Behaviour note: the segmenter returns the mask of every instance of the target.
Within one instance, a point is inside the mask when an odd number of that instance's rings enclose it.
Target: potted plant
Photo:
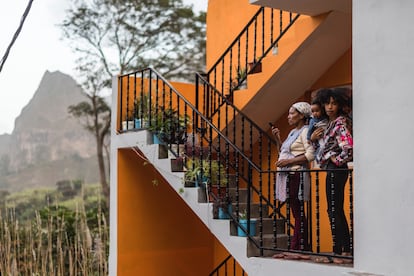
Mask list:
[[[250,219],[250,221],[247,220],[247,211],[245,210],[241,211],[243,212],[239,212],[239,219],[237,229],[238,236],[245,237],[247,237],[248,227],[247,227],[249,222],[250,226],[249,224],[250,231],[249,236],[255,236],[256,234],[256,220],[254,219]]]
[[[190,122],[189,116],[180,114],[177,110],[170,108],[159,107],[155,114],[152,118],[152,121],[148,129],[154,133],[158,137],[162,143],[169,144],[184,144],[186,140],[186,136],[187,128]]]
[[[224,166],[217,160],[202,160],[203,175],[207,176],[208,182],[212,184],[213,185],[219,185],[223,187],[225,187],[227,183],[226,175]]]
[[[225,194],[227,191],[227,180],[225,167],[217,160],[205,160],[203,163],[203,171],[207,177],[207,182],[210,186],[210,192],[209,197],[210,201],[214,201],[215,197],[217,197],[221,194]]]
[[[202,167],[203,160],[199,158],[193,157],[189,157],[191,158],[187,158],[186,165],[186,170],[184,176],[185,183],[184,186],[187,187],[197,187],[198,197],[198,203],[206,203],[208,200],[206,187],[208,180],[203,170],[203,165]]]
[[[187,187],[193,186],[202,189],[206,192],[207,184],[210,185],[210,192],[215,195],[222,194],[226,192],[227,182],[226,171],[223,165],[217,160],[202,159],[195,157],[187,158],[185,175],[184,179]],[[209,195],[209,201],[213,201],[215,196]]]
[[[147,128],[149,124],[148,123],[148,119],[150,110],[152,111],[150,107],[150,98],[148,94],[142,94],[141,97],[137,97],[134,102],[134,114],[135,128]]]
[[[247,71],[245,67],[239,67],[237,68],[236,69],[236,76],[233,82],[233,90],[247,89]]]
[[[171,171],[174,172],[183,172],[184,170],[184,158],[181,156],[176,157],[178,158],[173,158],[169,161],[171,161]]]
[[[254,58],[253,61],[248,63],[248,74],[253,74],[262,72],[262,64],[260,60],[259,62],[259,58]]]
[[[230,214],[232,214],[232,201],[230,196],[226,196],[226,194],[221,194],[221,193],[214,199],[213,204],[213,218],[224,219],[228,219],[230,218]]]
[[[122,130],[125,131],[134,129],[134,121],[133,110],[129,111],[124,121],[122,121]]]
[[[190,186],[192,185],[187,183],[193,183],[192,187],[193,186],[198,187],[203,185],[207,183],[207,178],[204,173],[202,173],[203,168],[202,167],[202,160],[198,158],[188,158],[186,162],[186,169],[184,177],[185,181],[189,187]]]

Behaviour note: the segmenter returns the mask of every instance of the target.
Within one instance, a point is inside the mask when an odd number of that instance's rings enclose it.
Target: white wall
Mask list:
[[[414,261],[412,257],[414,248],[414,221],[412,213],[414,209],[414,124],[413,120],[414,86],[414,1],[406,0],[362,0],[353,2],[353,62],[354,128],[355,150],[354,158],[355,176],[355,269],[385,275],[414,275]]]

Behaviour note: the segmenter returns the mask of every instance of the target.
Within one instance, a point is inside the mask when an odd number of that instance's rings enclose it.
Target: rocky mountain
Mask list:
[[[12,134],[0,135],[0,189],[19,190],[28,187],[53,186],[58,181],[65,179],[82,179],[86,182],[96,182],[99,176],[96,161],[96,148],[92,134],[85,131],[78,119],[72,117],[68,112],[68,106],[87,100],[82,91],[73,78],[58,71],[54,72],[46,71],[31,101],[24,107],[21,113],[15,121],[15,127]]]

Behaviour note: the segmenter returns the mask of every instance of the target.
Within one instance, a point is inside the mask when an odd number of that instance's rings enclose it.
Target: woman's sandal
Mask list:
[[[333,259],[330,257],[318,257],[313,260],[317,263],[333,263]]]
[[[285,257],[284,253],[278,253],[276,254],[275,254],[271,257],[274,258],[284,258]]]
[[[272,256],[273,258],[277,258],[291,260],[309,260],[310,258],[310,256],[308,255],[296,253],[286,252],[281,252],[283,253],[279,253]]]
[[[350,259],[341,258],[331,257],[317,257],[317,258],[313,260],[318,263],[326,263],[343,264],[351,264],[354,262]]]
[[[354,261],[350,259],[338,258],[333,258],[333,263],[338,264],[352,264],[353,262]]]

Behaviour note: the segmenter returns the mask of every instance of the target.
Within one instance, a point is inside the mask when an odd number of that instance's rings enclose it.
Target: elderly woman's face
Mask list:
[[[303,121],[304,117],[304,115],[297,111],[297,109],[293,107],[290,107],[288,115],[288,122],[290,126],[296,126],[301,122]]]

